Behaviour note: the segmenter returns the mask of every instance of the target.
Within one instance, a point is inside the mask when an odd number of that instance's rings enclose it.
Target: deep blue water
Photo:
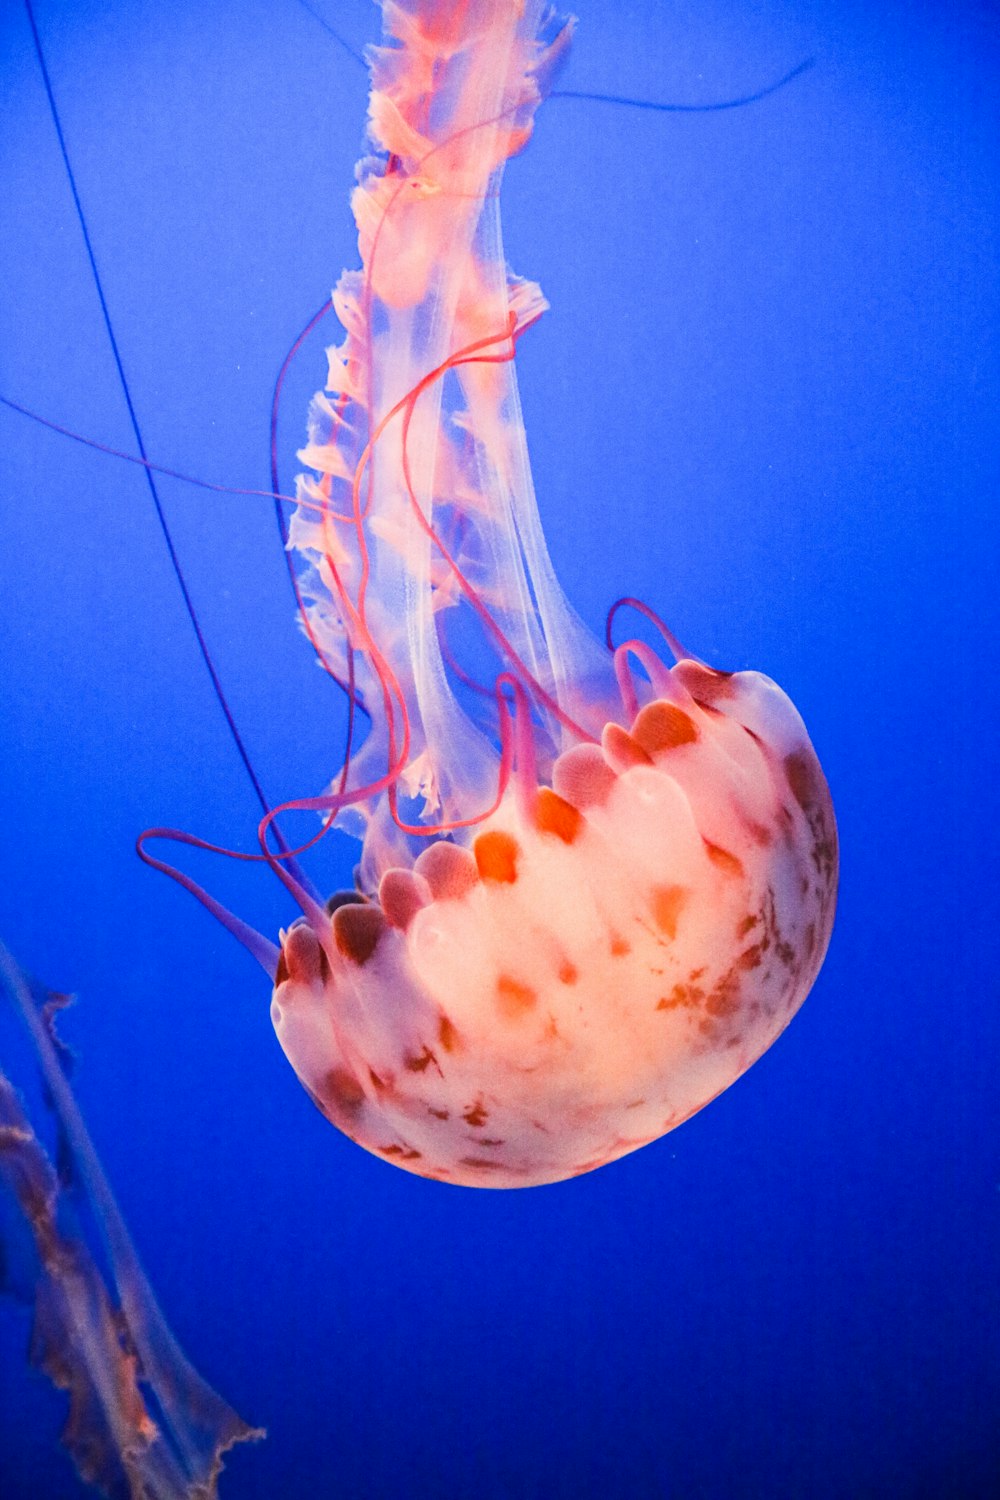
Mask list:
[[[187,622],[142,474],[0,410],[3,542],[0,546],[0,934],[28,968],[81,999],[64,1029],[79,1051],[78,1095],[163,1308],[193,1362],[269,1440],[230,1457],[223,1497],[361,1497],[365,1500],[693,1500],[987,1497],[1000,1488],[997,854],[997,122],[1000,10],[977,0],[679,0],[673,4],[580,0],[580,30],[563,88],[702,103],[749,93],[811,56],[814,67],[758,105],[713,113],[663,114],[555,98],[504,185],[510,262],[543,285],[553,310],[518,348],[522,392],[543,519],[566,592],[596,630],[615,596],[641,594],[709,662],[774,675],[803,712],[833,788],[842,838],[842,902],[830,954],[810,1001],[772,1052],[712,1107],[658,1144],[584,1179],[527,1193],[479,1193],[434,1186],[379,1163],[338,1136],[309,1104],[274,1041],[261,971],[187,896],[137,863],[134,835],[157,822],[248,845],[258,815]],[[267,488],[267,416],[273,375],[292,339],[356,252],[346,198],[362,136],[365,71],[298,2],[36,0],[53,86],[147,449],[158,462],[229,484]],[[3,0],[0,392],[114,447],[134,447],[22,6]],[[199,614],[254,762],[273,801],[317,790],[336,766],[345,713],[300,641],[269,504],[163,482],[162,493]],[[56,1445],[63,1405],[24,1365],[25,1315],[0,1305],[0,1496],[65,1500],[84,1493]],[[280,888],[262,875],[209,861],[197,867],[218,896],[270,935],[292,914]],[[321,335],[297,361],[280,432],[288,479],[308,397],[324,375]],[[314,0],[353,49],[375,36],[378,16],[365,0]],[[328,855],[329,884],[348,881],[354,850],[344,839]]]

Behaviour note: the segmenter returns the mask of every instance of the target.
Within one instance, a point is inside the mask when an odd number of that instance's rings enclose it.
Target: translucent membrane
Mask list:
[[[67,998],[43,991],[25,976],[0,944],[0,999],[13,1005],[26,1024],[59,1135],[55,1167],[11,1081],[0,1070],[0,1200],[6,1232],[0,1239],[0,1287],[34,1307],[29,1359],[69,1396],[63,1442],[84,1481],[103,1493],[157,1500],[214,1500],[224,1452],[238,1442],[259,1438],[195,1371],[174,1339],[145,1277],[66,1078],[53,1018]]]

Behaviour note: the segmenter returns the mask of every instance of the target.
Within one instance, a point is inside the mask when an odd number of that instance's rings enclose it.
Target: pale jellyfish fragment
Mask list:
[[[46,1101],[57,1122],[58,1146],[55,1166],[11,1081],[0,1070],[0,1191],[8,1232],[0,1242],[0,1288],[33,1306],[29,1361],[69,1396],[69,1411],[61,1439],[83,1480],[114,1500],[214,1500],[224,1452],[237,1443],[264,1437],[263,1431],[248,1427],[198,1374],[176,1343],[141,1267],[64,1073],[64,1049],[54,1030],[55,1015],[67,998],[43,990],[24,974],[0,944],[0,989],[25,1022],[42,1076]]]

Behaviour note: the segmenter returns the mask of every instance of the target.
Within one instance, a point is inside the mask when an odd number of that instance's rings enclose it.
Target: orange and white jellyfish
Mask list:
[[[797,711],[773,681],[755,672],[722,673],[686,656],[664,628],[672,668],[641,641],[599,646],[565,600],[549,561],[536,507],[514,368],[515,344],[546,307],[539,287],[508,272],[502,245],[498,194],[505,161],[526,145],[547,82],[568,46],[571,29],[538,0],[455,3],[383,0],[384,45],[373,50],[369,129],[374,154],[361,160],[353,200],[362,267],[343,274],[332,301],[346,334],[312,407],[291,532],[304,627],[323,664],[370,716],[371,728],[323,795],[285,806],[312,810],[363,840],[356,890],[320,907],[274,844],[274,812],[262,823],[262,841],[305,914],[281,937],[271,1017],[287,1057],[318,1108],[353,1141],[409,1171],[459,1185],[512,1188],[570,1178],[622,1156],[679,1125],[739,1077],[781,1033],[815,981],[831,934],[837,879],[837,833],[826,781]]]

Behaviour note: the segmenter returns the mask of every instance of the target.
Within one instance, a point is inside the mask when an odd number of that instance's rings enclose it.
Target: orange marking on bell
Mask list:
[[[506,974],[502,974],[497,982],[498,1009],[503,1016],[509,1019],[518,1018],[536,1005],[538,997],[536,991],[529,986],[523,984]]]
[[[690,715],[675,705],[664,700],[658,700],[642,708],[632,727],[632,738],[650,755],[696,742],[699,737],[699,730]]]
[[[602,733],[602,747],[609,762],[614,769],[623,771],[637,765],[652,765],[652,759],[645,749],[629,733],[613,722],[608,722]]]
[[[450,1053],[456,1050],[459,1040],[457,1030],[449,1017],[442,1013],[439,1025],[438,1035],[440,1044],[445,1051]]]
[[[744,868],[740,859],[729,851],[705,839],[703,844],[711,862],[726,875],[736,877],[744,875]]]
[[[520,849],[517,840],[511,835],[502,830],[492,830],[476,838],[473,848],[478,871],[483,880],[498,883],[513,883],[517,878],[517,865]]]
[[[671,940],[676,939],[679,917],[687,901],[688,893],[685,887],[675,885],[656,888],[652,896],[653,917],[657,927]]]
[[[580,812],[567,801],[551,789],[544,787],[539,790],[536,802],[535,815],[537,826],[542,832],[551,832],[568,845],[573,843],[581,829],[583,822]]]

